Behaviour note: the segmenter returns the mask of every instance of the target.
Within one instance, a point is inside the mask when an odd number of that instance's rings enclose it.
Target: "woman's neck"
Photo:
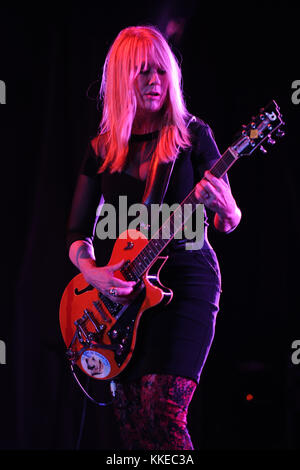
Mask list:
[[[154,132],[160,129],[162,123],[161,116],[162,115],[158,114],[151,113],[151,115],[138,115],[138,113],[137,113],[132,126],[132,133],[135,134],[145,134]]]

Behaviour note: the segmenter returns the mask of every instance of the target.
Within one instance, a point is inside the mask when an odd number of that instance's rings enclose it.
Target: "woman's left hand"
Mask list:
[[[204,172],[204,177],[196,186],[195,194],[200,203],[203,203],[206,207],[215,212],[222,218],[227,218],[231,216],[235,211],[237,206],[235,200],[232,195],[230,188],[223,179],[219,179],[214,176],[208,171]]]

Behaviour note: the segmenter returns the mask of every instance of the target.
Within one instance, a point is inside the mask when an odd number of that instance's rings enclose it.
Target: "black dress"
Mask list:
[[[188,251],[183,244],[174,240],[164,250],[162,254],[170,256],[160,272],[161,283],[173,290],[173,300],[166,306],[158,305],[143,313],[138,330],[136,347],[132,358],[128,365],[117,378],[127,380],[136,379],[145,374],[171,374],[192,379],[198,383],[214,334],[216,316],[218,312],[221,287],[221,279],[218,261],[215,253],[207,239],[207,230],[202,249]],[[89,144],[80,173],[74,196],[68,227],[68,248],[75,240],[92,240],[98,266],[105,266],[109,260],[115,240],[98,238],[96,224],[101,218],[97,219],[96,213],[101,197],[115,207],[118,221],[119,196],[127,196],[127,205],[141,202],[145,187],[145,182],[127,173],[126,168],[120,173],[111,174],[107,171],[97,174],[101,159],[96,156],[91,144]],[[190,125],[192,136],[192,146],[188,149],[180,152],[175,164],[164,202],[170,205],[182,202],[201,178],[206,170],[211,168],[220,155],[209,126],[199,119],[195,119]],[[129,145],[129,156],[147,142],[153,146],[158,135],[156,132],[142,135],[132,135]],[[205,225],[206,230],[209,222],[205,213]],[[229,184],[226,174],[224,180]]]

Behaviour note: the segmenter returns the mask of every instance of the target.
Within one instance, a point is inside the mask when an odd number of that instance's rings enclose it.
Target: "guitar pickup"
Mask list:
[[[111,315],[116,316],[124,306],[121,304],[114,302],[100,292],[99,291],[99,296],[101,300]],[[100,304],[96,302],[94,302],[94,304],[97,309],[102,316],[106,316],[106,321],[111,322],[111,320],[103,311]]]
[[[111,323],[112,321],[111,319],[106,313],[103,309],[99,301],[93,301],[93,304],[97,310],[100,314],[104,321],[108,322],[106,323]]]

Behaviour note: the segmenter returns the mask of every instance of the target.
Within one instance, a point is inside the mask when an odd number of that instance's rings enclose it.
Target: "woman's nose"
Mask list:
[[[156,71],[152,73],[150,77],[149,84],[160,83],[159,76],[157,72],[158,71]]]

